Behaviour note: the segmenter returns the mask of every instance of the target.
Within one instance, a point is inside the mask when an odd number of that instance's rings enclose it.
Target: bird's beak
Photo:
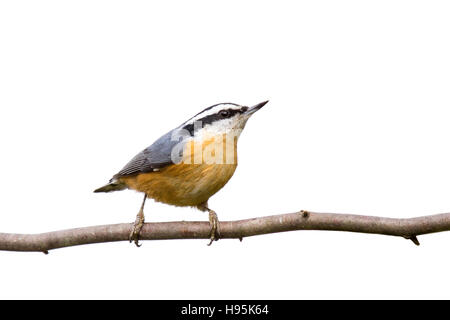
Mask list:
[[[263,102],[262,102],[255,105],[249,108],[245,113],[246,114],[250,115],[254,113],[260,109],[269,102],[268,100]]]

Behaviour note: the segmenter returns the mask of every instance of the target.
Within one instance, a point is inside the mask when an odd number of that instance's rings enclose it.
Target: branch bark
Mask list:
[[[228,221],[220,222],[219,228],[222,239],[240,239],[251,236],[290,231],[299,230],[318,230],[341,231],[399,236],[410,240],[419,245],[417,238],[420,235],[445,231],[450,231],[450,213],[441,214],[405,219],[400,219],[346,214],[320,213],[301,211],[295,213],[276,215],[236,221]],[[48,253],[48,250],[79,245],[119,241],[127,241],[132,227],[131,223],[125,223],[72,229],[36,234],[18,234],[0,233],[0,250],[15,251],[35,251]],[[170,222],[146,223],[142,229],[140,235],[140,240],[196,239],[209,239],[209,222],[183,222]]]

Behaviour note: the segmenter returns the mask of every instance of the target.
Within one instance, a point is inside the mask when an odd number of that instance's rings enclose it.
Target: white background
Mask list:
[[[239,141],[239,166],[234,177],[209,203],[223,221],[302,210],[377,215],[402,218],[450,211],[450,93],[450,5],[445,1],[181,1],[88,1],[2,1],[0,5],[0,121],[1,171],[0,232],[35,233],[69,228],[134,221],[142,196],[132,191],[95,195],[91,190],[103,184],[138,152],[152,143],[155,139],[209,105],[227,101],[251,105],[270,98],[270,102],[249,121]],[[450,232],[418,237],[422,244],[419,248],[402,238],[334,232],[303,231],[216,242],[209,248],[206,240],[146,241],[139,250],[127,242],[81,246],[51,251],[48,256],[41,253],[0,252],[0,298],[256,298],[284,299],[317,298],[449,298]],[[146,208],[147,221],[207,220],[207,214],[188,208],[176,208],[148,201]]]

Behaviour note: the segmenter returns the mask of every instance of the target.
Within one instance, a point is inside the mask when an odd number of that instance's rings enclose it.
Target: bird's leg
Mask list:
[[[136,219],[134,223],[133,228],[129,236],[130,244],[133,240],[137,247],[140,247],[139,240],[139,234],[144,224],[145,219],[144,214],[144,207],[147,196],[146,194],[145,194],[141,207],[136,217]]]
[[[206,211],[209,213],[210,233],[210,241],[208,245],[209,247],[213,242],[218,240],[220,236],[219,225],[219,221],[216,213],[212,210],[208,208],[208,203],[206,202],[196,207],[200,210],[204,212]]]

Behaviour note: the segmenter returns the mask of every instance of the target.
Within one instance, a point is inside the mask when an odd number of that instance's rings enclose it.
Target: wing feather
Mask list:
[[[136,175],[136,174],[152,172],[159,169],[174,163],[172,160],[172,150],[176,144],[181,142],[173,139],[172,140],[173,134],[173,130],[172,130],[161,137],[157,140],[149,147],[145,149],[134,157],[127,165],[114,176],[114,178],[125,176]]]

